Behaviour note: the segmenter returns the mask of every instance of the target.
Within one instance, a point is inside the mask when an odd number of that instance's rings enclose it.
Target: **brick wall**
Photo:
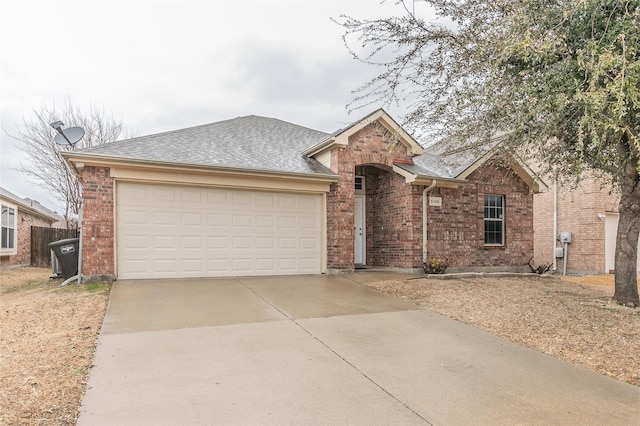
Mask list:
[[[610,191],[608,186],[603,187],[603,180],[586,176],[577,188],[571,188],[561,184],[558,189],[557,220],[557,232],[568,231],[572,233],[572,241],[568,247],[568,253],[567,272],[572,273],[600,273],[605,272],[605,219],[598,216],[607,212],[617,212],[618,196]],[[547,192],[536,195],[534,199],[535,258],[536,264],[553,263],[553,246],[562,247],[560,243],[554,244],[553,225],[553,186]],[[560,272],[563,268],[563,258],[557,258],[557,268]]]
[[[82,171],[83,190],[82,265],[82,274],[89,277],[114,276],[114,189],[113,180],[109,175],[109,167],[85,167]]]
[[[375,121],[351,136],[347,148],[333,148],[331,155],[331,167],[339,176],[338,182],[332,184],[327,199],[327,263],[329,269],[349,270],[354,268],[354,225],[355,195],[354,186],[356,173],[364,175],[366,192],[366,237],[367,265],[374,266],[413,268],[422,266],[422,192],[425,187],[407,184],[403,177],[391,171],[395,160],[410,161],[411,157],[404,146],[394,142],[394,136]],[[428,195],[442,197],[442,207],[429,206],[428,213],[429,256],[447,258],[453,268],[519,266],[524,265],[533,254],[533,198],[527,185],[510,170],[488,162],[469,177],[470,183],[459,189],[435,188]],[[83,274],[90,276],[114,276],[114,184],[107,167],[85,167],[82,172],[83,186]],[[505,195],[505,247],[485,247],[483,237],[483,194]]]
[[[412,188],[404,183],[404,179],[390,171],[394,160],[411,160],[405,146],[396,142],[392,134],[377,122],[373,122],[349,137],[349,142],[347,148],[334,148],[331,153],[331,169],[339,175],[339,181],[332,184],[327,199],[327,261],[329,269],[354,269],[354,209],[355,197],[354,189],[356,166],[371,165],[367,168],[372,174],[374,169],[379,169],[376,193],[370,192],[374,186],[374,182],[366,181],[367,195],[367,265],[406,267],[416,266],[415,239],[412,218],[406,219],[414,213],[411,206],[403,213],[388,210],[394,206],[411,205],[414,195]],[[375,221],[368,217],[374,211],[379,213],[380,221]],[[380,246],[371,246],[375,241],[382,241]],[[386,238],[378,236],[384,233]]]
[[[488,161],[468,177],[469,183],[459,188],[435,188],[429,192],[429,196],[442,197],[442,207],[428,206],[428,257],[449,259],[450,268],[477,268],[482,269],[494,267],[526,267],[527,262],[533,255],[533,198],[526,183],[509,169]],[[491,195],[504,195],[504,213],[505,243],[503,247],[484,246],[484,194]]]
[[[0,266],[16,266],[14,265],[26,266],[31,265],[31,226],[44,227],[50,227],[52,223],[39,217],[33,215],[21,209],[19,205],[17,208],[16,222],[17,228],[17,254],[12,256],[0,256]]]
[[[356,168],[358,174],[365,176],[366,198],[366,256],[368,265],[387,267],[418,268],[422,266],[422,206],[421,195],[422,187],[408,185],[403,177],[390,170],[374,166],[363,166]]]
[[[406,161],[412,159],[402,144],[394,145],[392,135],[381,125],[373,123],[351,136],[347,148],[334,148],[331,161],[332,169],[339,174],[339,181],[333,185],[327,199],[328,233],[328,269],[354,269],[354,181],[356,173],[365,177],[366,199],[366,265],[371,266],[414,268],[422,266],[422,192],[425,187],[407,184],[404,178],[391,170],[395,160]],[[508,168],[488,162],[473,173],[469,178],[470,183],[456,189],[436,188],[428,195],[442,197],[442,207],[428,206],[428,237],[429,257],[448,259],[452,268],[524,267],[533,255],[533,198],[526,183]],[[500,247],[484,247],[484,194],[505,195],[505,245]]]
[[[552,239],[553,238],[553,195],[552,188],[549,188],[549,191],[540,193],[534,195],[534,265],[552,264],[554,259],[553,250],[555,245]]]

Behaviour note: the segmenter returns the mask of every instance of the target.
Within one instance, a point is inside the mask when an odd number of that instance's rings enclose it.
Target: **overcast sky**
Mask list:
[[[404,9],[392,0],[382,3],[378,0],[333,1],[329,0],[263,1],[79,1],[75,2],[53,1],[0,0],[0,76],[1,162],[0,185],[19,196],[32,198],[60,212],[62,206],[14,168],[27,160],[19,149],[19,143],[7,135],[19,127],[23,117],[29,118],[42,104],[63,106],[66,99],[85,110],[93,103],[123,121],[129,132],[139,136],[254,114],[277,118],[330,133],[373,110],[376,106],[349,114],[344,106],[352,99],[352,91],[370,79],[377,70],[352,59],[342,43],[343,29],[330,20],[344,14],[360,18],[384,17],[404,13]],[[424,5],[416,4],[416,13],[427,13]],[[388,111],[399,120],[403,111]]]

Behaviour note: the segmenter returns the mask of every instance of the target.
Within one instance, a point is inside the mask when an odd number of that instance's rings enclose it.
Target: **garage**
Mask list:
[[[615,271],[615,260],[616,240],[619,217],[619,214],[608,213],[605,218],[605,272]],[[638,256],[638,261],[637,270],[640,275],[640,256]],[[640,253],[640,243],[638,249]]]
[[[324,232],[323,195],[316,193],[275,192],[264,190],[166,185],[126,182],[116,182],[116,266],[118,279],[130,279],[314,274],[322,273],[323,238]]]

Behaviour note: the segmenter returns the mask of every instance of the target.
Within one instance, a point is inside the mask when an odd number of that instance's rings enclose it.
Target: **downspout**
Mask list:
[[[428,232],[427,226],[428,228],[427,218],[428,200],[427,193],[435,187],[437,182],[434,178],[431,184],[423,190],[423,251],[423,263],[427,263],[428,249]]]
[[[83,234],[82,230],[83,228],[82,224],[83,218],[83,208],[81,207],[79,211],[78,225],[79,231],[79,248],[78,271],[78,276],[77,280],[78,285],[82,284],[82,265],[83,245],[83,238],[82,240]]]

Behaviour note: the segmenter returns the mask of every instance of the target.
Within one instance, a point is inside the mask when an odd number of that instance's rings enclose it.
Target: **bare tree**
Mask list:
[[[44,104],[37,110],[33,110],[33,116],[23,118],[22,122],[14,134],[8,134],[22,143],[22,148],[28,157],[28,163],[21,164],[19,170],[36,180],[54,196],[65,204],[64,217],[68,225],[72,223],[72,218],[78,214],[82,204],[81,189],[81,183],[62,156],[61,152],[94,146],[118,140],[123,132],[123,122],[106,113],[103,107],[90,106],[88,111],[84,111],[73,105],[68,98],[61,109],[56,108],[55,104],[49,105]],[[66,127],[78,126],[85,130],[85,136],[74,146],[65,146],[56,144],[54,138],[56,131],[50,126],[53,121],[62,121]]]

